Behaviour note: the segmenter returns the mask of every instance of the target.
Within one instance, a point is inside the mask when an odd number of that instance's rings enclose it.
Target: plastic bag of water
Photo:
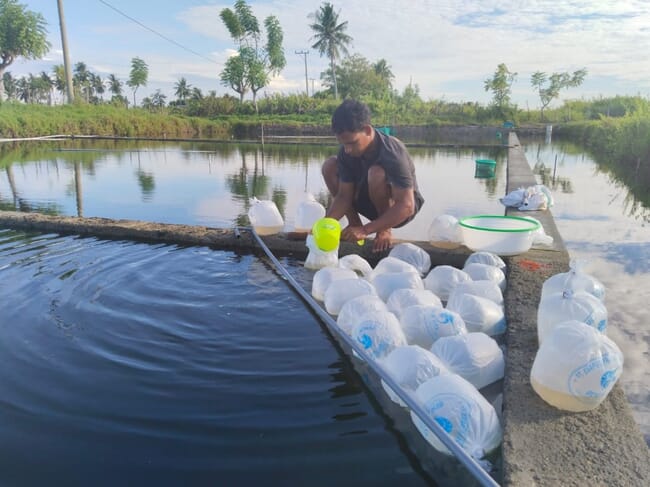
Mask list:
[[[478,389],[483,387],[503,378],[505,366],[503,352],[494,339],[483,333],[477,332],[444,337],[436,341],[430,349],[450,371],[459,375],[468,381]]]
[[[431,268],[431,259],[429,253],[420,247],[411,243],[401,243],[394,246],[390,252],[388,257],[393,257],[404,261],[414,266],[420,274],[421,276],[426,274]]]
[[[260,235],[270,235],[278,233],[283,229],[284,223],[283,219],[275,203],[270,200],[259,200],[254,196],[248,214],[249,219],[256,232]]]
[[[369,278],[372,280],[376,276],[383,273],[406,272],[413,272],[419,275],[419,271],[411,264],[395,257],[387,256],[379,261],[373,270]]]
[[[342,306],[337,317],[337,325],[346,333],[350,335],[353,327],[357,324],[364,315],[370,312],[389,312],[387,305],[375,294],[357,296],[349,300]]]
[[[505,273],[506,265],[502,258],[496,254],[489,252],[485,251],[473,252],[465,261],[465,266],[472,263],[478,263],[490,265],[500,268]]]
[[[414,394],[420,384],[431,378],[441,374],[445,374],[449,373],[446,368],[438,358],[431,352],[418,346],[412,345],[409,345],[396,348],[380,361],[381,364],[390,377],[405,391]],[[392,401],[403,407],[407,407],[393,389],[382,380],[382,386]]]
[[[491,300],[500,306],[504,304],[503,294],[500,288],[496,282],[488,280],[480,280],[478,281],[470,281],[457,284],[451,293],[448,300],[448,306],[464,294],[469,294]],[[456,306],[456,304],[452,304],[452,308]]]
[[[418,345],[428,350],[434,342],[442,337],[462,334],[466,334],[467,330],[464,322],[460,315],[455,312],[436,305],[417,305],[406,308],[402,313],[400,322],[408,343],[414,345]]]
[[[433,220],[428,230],[428,237],[429,243],[433,246],[441,248],[451,249],[459,247],[463,242],[462,234],[457,218],[451,215],[438,215]]]
[[[427,304],[441,307],[443,306],[441,300],[432,291],[425,289],[397,289],[391,293],[386,303],[390,311],[391,311],[399,318],[401,318],[402,311],[410,306]]]
[[[424,289],[424,285],[422,279],[418,273],[408,272],[386,272],[374,275],[371,281],[381,299],[387,301],[390,295],[397,289]]]
[[[570,266],[570,271],[553,275],[543,283],[541,295],[542,300],[549,295],[566,290],[579,291],[583,291],[593,295],[603,302],[605,298],[605,287],[599,280],[585,272],[586,261],[576,259],[571,261]]]
[[[336,280],[358,278],[357,274],[355,272],[348,269],[344,269],[337,267],[326,267],[318,270],[314,275],[312,281],[312,289],[311,293],[314,298],[320,301],[324,301],[325,293],[331,282]]]
[[[296,210],[295,231],[300,232],[306,232],[310,231],[314,223],[325,216],[326,210],[323,205],[317,202],[313,194],[306,192],[303,197]]]
[[[557,325],[542,343],[535,357],[530,376],[531,384],[536,393],[546,402],[559,409],[577,412],[594,409],[603,401],[621,375],[623,368],[623,355],[617,345],[607,337],[585,323],[577,321],[568,321]]]
[[[454,296],[454,300],[447,303],[447,308],[458,313],[464,321],[469,332],[482,332],[488,335],[493,336],[504,333],[506,328],[506,322],[503,307],[488,299],[468,294],[462,294]]]
[[[428,380],[419,386],[416,392],[416,396],[426,413],[442,427],[469,455],[478,460],[483,458],[500,445],[502,438],[501,426],[495,409],[478,391],[474,386],[458,375],[453,373],[439,375]],[[417,415],[411,412],[411,417],[415,426],[428,442],[437,450],[443,453],[451,454],[441,441],[420,419]]]
[[[372,359],[376,360],[389,354],[395,347],[407,345],[403,332],[397,319],[394,314],[387,312],[380,313],[376,312],[370,312],[361,317],[358,323],[352,329],[351,336],[365,351]]]
[[[352,270],[360,274],[365,278],[368,278],[371,274],[372,268],[368,262],[364,258],[359,255],[355,254],[351,254],[343,256],[339,259],[338,264],[339,267]]]
[[[327,312],[333,315],[338,315],[343,305],[352,298],[368,295],[377,295],[374,286],[366,280],[355,277],[356,278],[345,279],[333,281],[328,287],[325,293],[324,302]]]
[[[335,250],[329,251],[323,251],[317,246],[312,235],[308,234],[306,240],[306,245],[309,249],[307,258],[306,258],[304,266],[309,269],[320,269],[328,267],[334,267],[338,265],[338,246]]]
[[[591,294],[582,291],[574,292],[570,290],[546,295],[540,302],[538,307],[537,322],[538,341],[541,345],[550,332],[560,323],[569,320],[581,321],[602,333],[606,332],[608,317],[607,309],[602,302]]]
[[[465,264],[463,269],[474,281],[489,280],[494,282],[499,286],[502,291],[505,290],[506,284],[506,280],[504,272],[500,268],[487,264],[475,263]]]
[[[424,279],[424,287],[430,290],[435,294],[443,301],[447,301],[451,292],[456,285],[461,282],[466,282],[472,280],[470,276],[464,271],[448,265],[440,265],[433,268]]]

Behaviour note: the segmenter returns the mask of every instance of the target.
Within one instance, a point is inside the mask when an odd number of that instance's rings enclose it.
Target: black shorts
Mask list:
[[[357,212],[370,220],[375,220],[379,217],[377,210],[370,199],[367,180],[363,180],[360,184],[354,202],[354,207]],[[413,214],[400,223],[394,226],[394,228],[400,228],[413,220],[421,208],[424,201],[420,194],[416,191],[414,195],[415,203],[415,210]]]

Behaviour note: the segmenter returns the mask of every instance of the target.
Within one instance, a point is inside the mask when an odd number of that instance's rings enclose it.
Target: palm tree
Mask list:
[[[39,87],[42,92],[43,98],[47,98],[48,105],[50,106],[53,104],[53,100],[52,93],[55,85],[55,81],[44,71],[42,71],[40,77],[39,83]]]
[[[80,91],[80,93],[84,95],[86,102],[89,102],[90,94],[90,88],[89,84],[90,78],[90,73],[87,68],[86,64],[83,62],[77,62],[74,67],[74,72],[73,81]]]
[[[67,82],[66,79],[65,68],[63,64],[53,66],[54,82],[54,86],[56,89],[62,96],[65,95]]]
[[[6,95],[9,100],[15,99],[17,94],[17,82],[16,78],[14,78],[10,72],[4,72],[3,75],[2,82],[4,87],[4,91]]]
[[[103,102],[103,94],[105,90],[104,82],[100,75],[91,72],[90,77],[90,85],[92,90],[93,102],[97,105],[101,99]],[[94,95],[99,95],[99,99],[97,96]]]
[[[175,90],[175,94],[178,98],[182,104],[185,104],[185,100],[190,96],[190,91],[192,86],[186,82],[188,81],[183,77],[178,80],[178,81],[174,86]]]
[[[333,77],[335,96],[338,100],[338,89],[336,77],[335,61],[341,57],[341,54],[348,54],[347,45],[351,43],[352,37],[345,33],[347,29],[347,21],[339,23],[339,13],[335,12],[332,3],[326,2],[320,6],[319,10],[308,16],[314,20],[310,27],[315,33],[313,37],[316,41],[311,47],[318,50],[321,56],[326,55],[329,59]]]
[[[113,96],[118,97],[122,95],[122,83],[114,74],[110,74],[107,78],[107,82],[109,90]]]

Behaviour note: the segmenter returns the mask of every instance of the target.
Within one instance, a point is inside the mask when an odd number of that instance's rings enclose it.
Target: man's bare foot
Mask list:
[[[391,248],[392,244],[392,230],[388,229],[376,233],[373,246],[373,252],[382,252]]]

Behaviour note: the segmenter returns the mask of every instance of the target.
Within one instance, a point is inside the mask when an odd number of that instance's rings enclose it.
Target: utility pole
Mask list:
[[[295,51],[295,54],[299,55],[303,55],[304,59],[305,73],[306,93],[308,97],[309,95],[308,79],[307,64],[307,55],[310,51]]]
[[[66,88],[68,103],[72,103],[74,98],[73,91],[72,71],[69,58],[69,54],[67,42],[67,35],[65,26],[65,22],[63,6],[63,0],[57,0],[61,36],[64,62],[64,67],[66,79]]]

